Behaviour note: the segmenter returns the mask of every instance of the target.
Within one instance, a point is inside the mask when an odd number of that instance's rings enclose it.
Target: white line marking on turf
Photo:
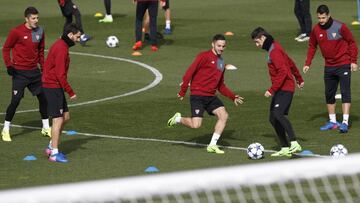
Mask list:
[[[76,52],[71,52],[69,53],[75,55],[88,56],[115,60],[122,61],[135,64],[140,66],[149,70],[155,75],[155,79],[148,85],[144,87],[137,90],[136,90],[122,94],[104,98],[73,104],[67,105],[70,107],[80,106],[102,102],[117,99],[123,97],[128,96],[139,93],[145,91],[154,87],[160,83],[163,77],[160,71],[159,71],[155,68],[151,66],[134,60],[117,57],[106,56],[102,55],[86,53]],[[23,110],[18,111],[15,113],[21,113],[34,112],[38,111],[38,107],[37,109]],[[7,114],[4,112],[0,112],[0,116],[1,115]]]
[[[206,144],[183,141],[172,140],[168,140],[152,138],[129,137],[122,136],[108,135],[102,134],[84,133],[78,132],[75,134],[91,137],[97,137],[114,139],[129,140],[140,141],[144,141],[159,142],[164,143],[181,144],[195,146],[200,146],[205,147],[208,145]],[[29,129],[39,130],[42,128],[38,127],[28,126],[17,125],[11,124],[11,127],[15,127]],[[218,145],[221,147],[237,150],[247,151],[247,148],[238,147],[232,146],[228,146]],[[312,154],[314,155],[306,155],[309,157],[328,157],[322,155],[316,154]],[[264,150],[264,152],[273,153],[277,151],[271,150]],[[63,135],[67,133],[67,131],[62,131]],[[0,124],[0,125],[4,125],[2,124]]]

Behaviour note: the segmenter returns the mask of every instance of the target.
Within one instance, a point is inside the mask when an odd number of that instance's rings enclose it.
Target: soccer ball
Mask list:
[[[107,46],[111,48],[113,48],[118,46],[119,42],[118,38],[115,36],[109,36],[106,41]]]
[[[338,158],[336,157],[343,157],[347,155],[348,154],[348,150],[341,144],[337,144],[333,146],[330,151],[330,156]]]
[[[264,157],[264,147],[259,143],[253,143],[249,145],[247,149],[247,154],[249,158],[254,159],[260,159]]]

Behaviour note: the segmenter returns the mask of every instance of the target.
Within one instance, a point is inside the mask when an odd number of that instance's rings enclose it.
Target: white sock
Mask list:
[[[51,152],[51,155],[54,155],[58,153],[58,151],[59,153],[58,148],[53,148]]]
[[[210,143],[209,146],[216,145],[219,138],[220,138],[220,134],[215,133],[214,132]]]
[[[51,145],[52,143],[51,139],[48,146],[48,148],[52,150],[53,149]]]
[[[9,121],[5,121],[4,124],[3,130],[5,131],[9,131],[11,122]]]
[[[169,20],[164,21],[166,22],[165,30],[166,29],[171,29],[171,21]]]
[[[175,118],[175,122],[178,124],[181,123],[181,116]]]
[[[45,129],[49,129],[50,128],[49,123],[49,119],[42,119],[43,128]]]
[[[330,122],[334,123],[338,122],[336,120],[336,114],[329,114],[329,116]]]
[[[343,119],[342,123],[346,123],[344,124],[348,125],[349,118],[349,114],[343,114]]]

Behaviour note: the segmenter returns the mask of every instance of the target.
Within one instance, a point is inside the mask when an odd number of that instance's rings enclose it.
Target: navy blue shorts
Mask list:
[[[18,97],[23,97],[25,88],[28,88],[30,92],[31,92],[33,96],[39,95],[42,91],[42,87],[41,74],[40,70],[37,67],[36,69],[30,70],[22,70],[14,69],[14,73],[12,79],[12,88],[13,94],[11,95]]]

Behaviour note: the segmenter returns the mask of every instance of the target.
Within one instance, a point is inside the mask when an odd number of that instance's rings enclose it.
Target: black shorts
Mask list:
[[[62,13],[64,17],[65,16],[72,16],[75,11],[77,10],[77,6],[70,0],[66,1],[63,7],[59,5]]]
[[[289,111],[292,101],[293,96],[293,92],[285,91],[281,91],[281,90],[276,92],[272,99],[270,107],[270,112],[274,111],[278,111],[282,114],[284,115],[288,115]]]
[[[220,107],[224,106],[220,99],[217,98],[219,97],[213,96],[203,96],[191,95],[190,97],[191,111],[192,117],[203,117],[203,114],[205,110],[206,110],[209,115],[214,115],[213,112],[216,109]]]
[[[14,69],[14,73],[12,79],[12,90],[13,94],[11,95],[18,97],[23,97],[25,88],[27,87],[32,94],[33,96],[38,95],[42,92],[42,88],[41,73],[40,71],[38,68],[31,70],[20,70]]]
[[[340,89],[342,97],[342,103],[351,103],[351,89],[350,85],[351,81],[351,73],[350,64],[346,65],[337,67],[325,67],[324,70],[325,95],[327,105],[328,104],[335,104],[335,97],[338,87],[339,82],[340,84]]]
[[[64,90],[61,88],[43,88],[44,93],[47,100],[47,108],[48,116],[53,118],[62,117],[64,113],[64,112],[68,112],[68,108],[66,99],[64,94]]]
[[[169,1],[170,0],[166,0],[166,2],[165,6],[162,7],[162,9],[166,11],[166,10],[170,8]]]

